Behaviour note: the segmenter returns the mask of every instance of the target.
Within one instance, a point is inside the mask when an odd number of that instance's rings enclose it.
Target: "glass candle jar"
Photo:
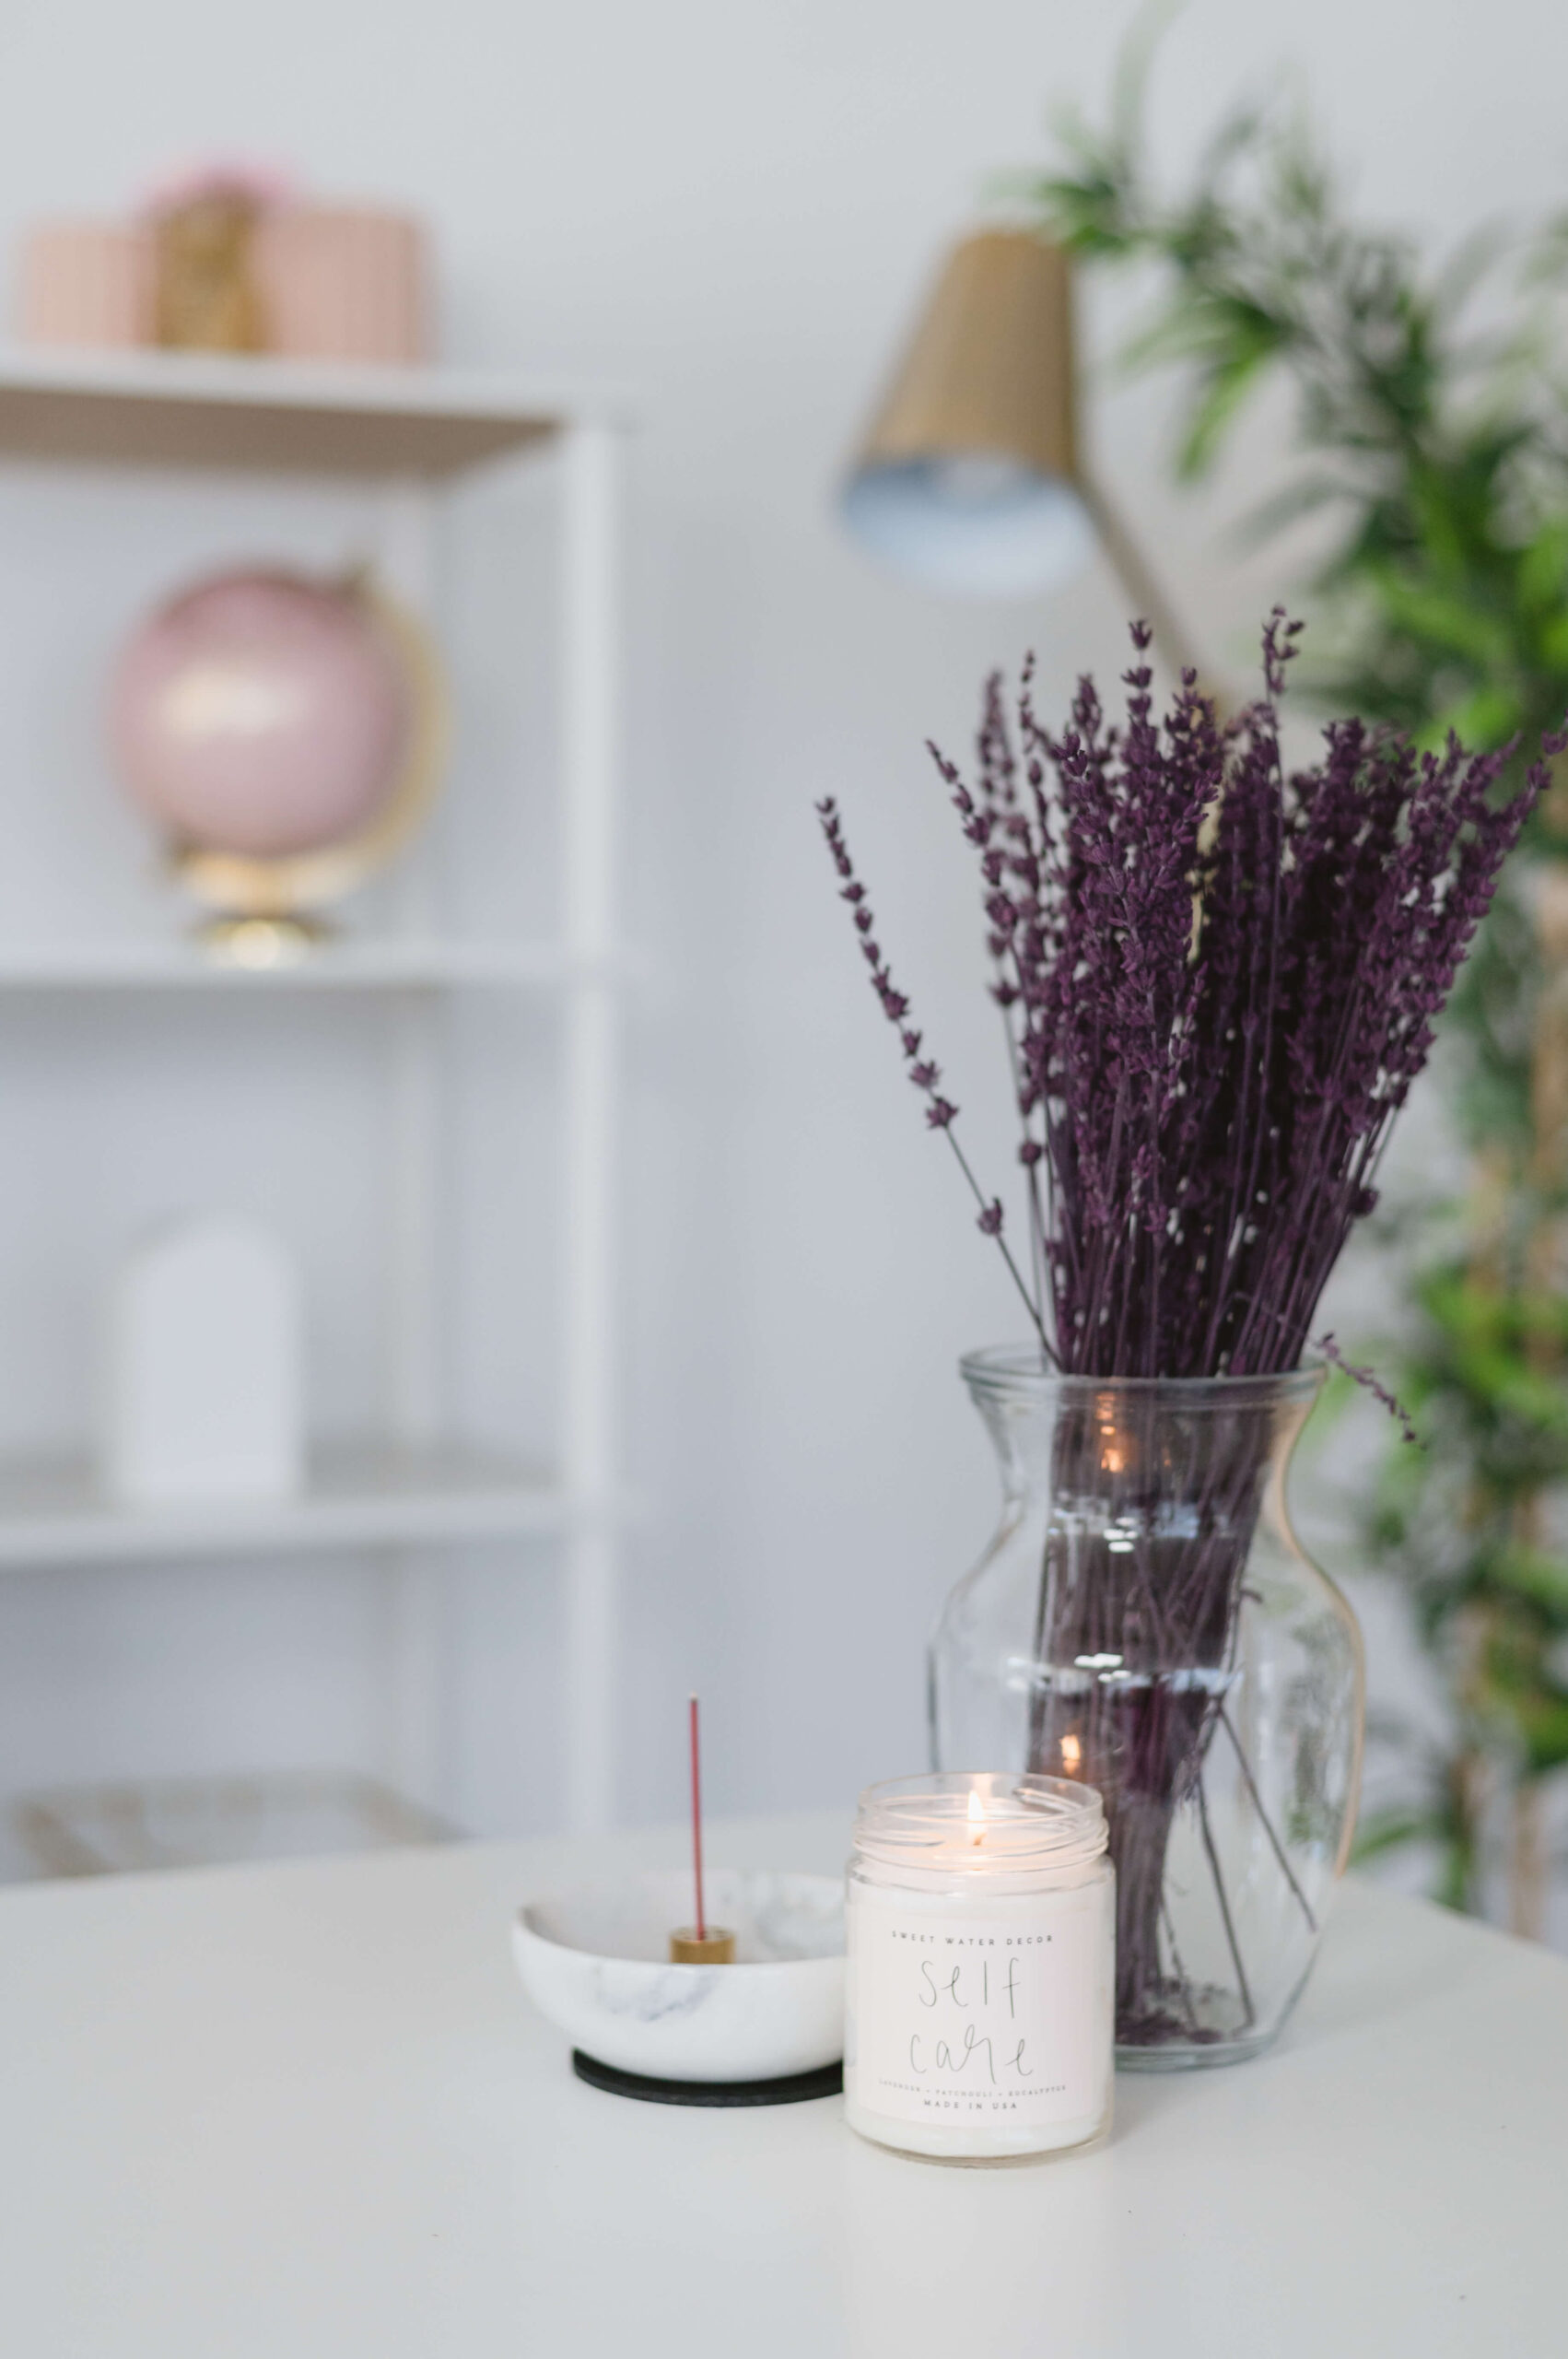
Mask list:
[[[1002,1772],[935,1774],[874,1785],[860,1796],[848,1883],[848,1955],[845,2085],[847,2119],[866,2138],[916,2154],[968,2162],[1030,2154],[1084,2144],[1107,2128],[1112,2106],[1115,1905],[1104,1810],[1096,1790],[1066,1778]]]

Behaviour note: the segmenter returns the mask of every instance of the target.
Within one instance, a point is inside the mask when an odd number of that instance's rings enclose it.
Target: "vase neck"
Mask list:
[[[1213,1512],[1250,1512],[1261,1485],[1272,1476],[1282,1485],[1290,1456],[1321,1386],[1324,1371],[1316,1368],[1258,1377],[1176,1380],[1053,1376],[1024,1364],[1023,1353],[980,1353],[963,1361],[963,1373],[997,1449],[1008,1495],[1017,1497],[1047,1492],[1058,1499],[1075,1496],[1130,1509],[1164,1499],[1208,1500]]]

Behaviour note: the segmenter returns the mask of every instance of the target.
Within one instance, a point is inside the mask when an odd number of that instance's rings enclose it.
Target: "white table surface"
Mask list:
[[[730,2114],[638,2105],[591,2091],[571,2076],[565,2042],[531,2011],[512,1974],[508,1922],[519,1898],[585,1868],[673,1863],[675,1833],[622,1837],[579,1850],[556,1841],[15,1888],[0,1895],[0,2352],[21,2359],[1555,2359],[1568,2350],[1568,1965],[1429,1908],[1347,1885],[1299,2016],[1271,2057],[1223,2071],[1119,2080],[1114,2137],[1090,2155],[978,2171],[919,2163],[866,2145],[844,2127],[838,2100]],[[819,1819],[715,1827],[714,1861],[836,1869],[845,1853],[843,1823]]]

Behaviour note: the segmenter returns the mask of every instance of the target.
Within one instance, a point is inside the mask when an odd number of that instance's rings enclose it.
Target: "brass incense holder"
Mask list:
[[[709,1927],[701,1935],[693,1928],[676,1929],[669,1937],[671,1963],[726,1965],[735,1963],[736,1937],[733,1932],[718,1927]]]

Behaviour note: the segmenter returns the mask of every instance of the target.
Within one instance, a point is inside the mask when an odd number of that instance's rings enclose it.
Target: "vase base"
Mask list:
[[[1218,2036],[1209,2041],[1176,2040],[1132,2045],[1116,2044],[1115,2062],[1117,2071],[1146,2072],[1167,2072],[1213,2068],[1244,2061],[1267,2052],[1278,2036],[1279,2026],[1264,2032],[1235,2036]]]

